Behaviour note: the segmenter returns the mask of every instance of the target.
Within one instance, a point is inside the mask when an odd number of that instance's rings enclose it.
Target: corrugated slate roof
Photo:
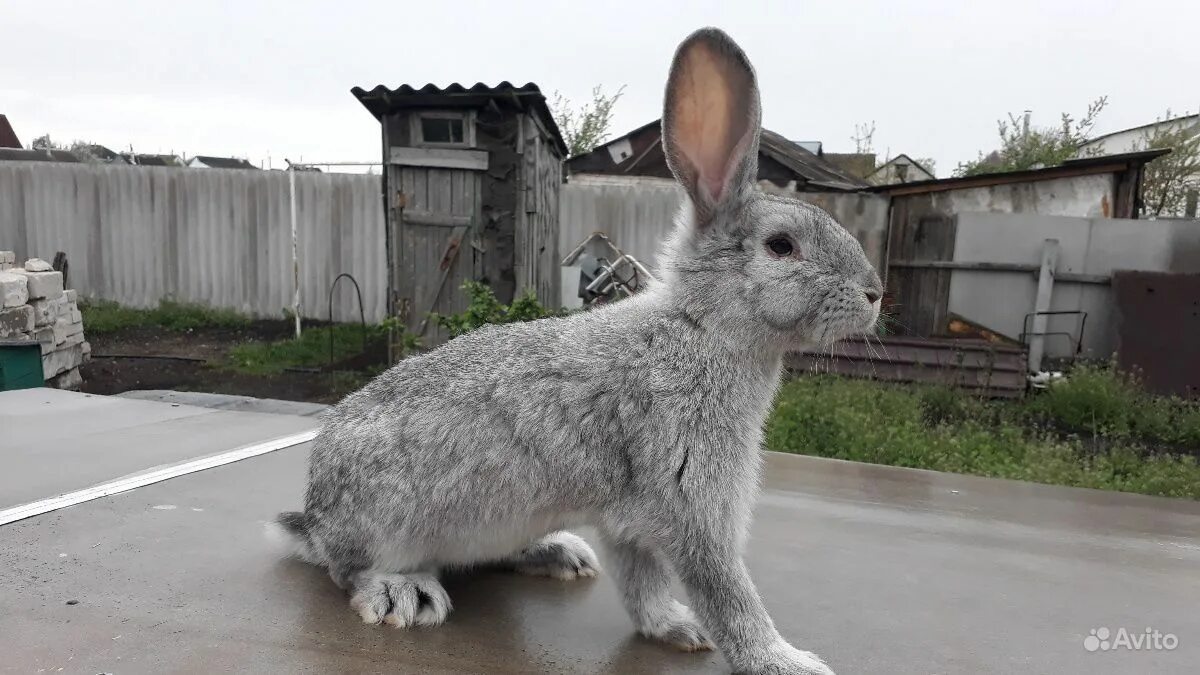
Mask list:
[[[63,150],[38,150],[14,148],[0,148],[0,161],[29,161],[52,162],[81,163],[81,159],[73,153]]]
[[[553,136],[565,159],[567,148],[543,94],[536,84],[530,82],[520,87],[504,81],[494,86],[478,83],[470,87],[457,83],[453,83],[443,88],[431,83],[418,88],[405,84],[391,90],[381,84],[369,90],[354,86],[350,91],[377,120],[384,115],[400,109],[444,106],[471,108],[482,106],[495,99],[507,99],[529,105]]]
[[[246,160],[226,157],[202,156],[196,155],[192,159],[200,161],[207,166],[211,168],[230,169],[260,169]]]
[[[186,166],[186,162],[176,155],[152,154],[123,154],[127,161],[133,164],[141,166],[184,167]]]
[[[868,187],[866,182],[823,159],[794,142],[775,132],[763,128],[760,139],[760,152],[770,157],[805,179],[811,184],[838,190],[851,191]]]
[[[1143,165],[1171,152],[1171,149],[1152,149],[1127,153],[1065,160],[1062,164],[1043,168],[1004,172],[999,172],[886,185],[872,186],[870,191],[894,195],[913,194],[1031,181],[1047,180],[1067,176],[1100,174],[1126,170],[1132,166]]]

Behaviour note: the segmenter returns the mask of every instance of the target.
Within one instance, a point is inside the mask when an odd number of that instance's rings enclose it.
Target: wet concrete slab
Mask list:
[[[0,509],[59,495],[160,465],[206,456],[316,427],[317,421],[302,417],[244,412],[232,412],[166,402],[153,402],[41,388],[0,392]]]
[[[770,454],[766,486],[758,507],[748,555],[749,566],[780,631],[796,645],[819,652],[840,673],[1195,673],[1200,650],[1200,504]],[[567,582],[484,572],[451,577],[444,582],[456,606],[446,626],[408,631],[362,624],[321,570],[278,558],[262,536],[262,522],[301,503],[306,447],[299,446],[0,527],[0,672],[126,673],[642,673],[729,672],[718,654],[680,654],[636,637],[606,573],[596,580]],[[1086,650],[1085,637],[1099,627],[1141,632],[1149,627],[1178,637],[1174,651]]]
[[[169,390],[132,390],[115,395],[122,398],[162,402],[214,409],[316,417],[330,407],[325,404],[260,398],[236,395],[195,392],[184,392]]]

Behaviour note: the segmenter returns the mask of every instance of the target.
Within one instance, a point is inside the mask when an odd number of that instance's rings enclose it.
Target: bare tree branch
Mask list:
[[[599,85],[592,90],[592,101],[573,109],[572,103],[556,91],[550,105],[552,113],[568,148],[570,156],[586,153],[605,142],[609,136],[613,110],[626,86],[622,85],[614,95],[606,95]]]

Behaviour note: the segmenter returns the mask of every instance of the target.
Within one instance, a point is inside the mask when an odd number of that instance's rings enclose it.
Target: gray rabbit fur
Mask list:
[[[686,650],[719,649],[735,671],[751,673],[832,673],[819,657],[791,646],[776,630],[741,558],[760,476],[762,428],[778,386],[784,352],[867,331],[877,320],[881,283],[858,242],[822,210],[796,200],[766,194],[755,188],[761,116],[755,73],[745,54],[725,33],[712,28],[695,31],[678,47],[669,74],[662,125],[666,160],[688,195],[660,260],[661,280],[627,300],[574,315],[475,330],[428,353],[404,360],[328,411],[312,450],[305,511],[282,513],[277,521],[303,559],[326,568],[364,621],[400,626],[441,624],[452,607],[438,571],[487,563],[504,563],[521,572],[567,578],[594,576],[600,569],[592,549],[566,528],[595,525],[608,552],[625,605],[639,633]],[[670,596],[671,571],[683,582],[694,612]]]

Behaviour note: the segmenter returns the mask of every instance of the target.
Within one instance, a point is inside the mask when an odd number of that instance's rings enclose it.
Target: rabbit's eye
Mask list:
[[[786,237],[776,237],[767,241],[766,244],[770,251],[776,255],[782,257],[790,256],[793,252],[793,245]]]

